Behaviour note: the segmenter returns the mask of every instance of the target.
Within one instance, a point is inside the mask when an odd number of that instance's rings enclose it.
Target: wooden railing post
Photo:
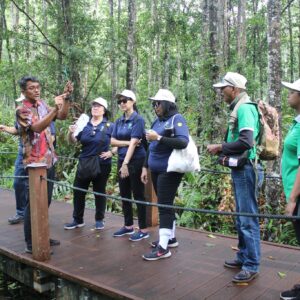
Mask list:
[[[47,173],[46,164],[34,163],[29,165],[28,164],[29,182],[29,191],[31,219],[32,246],[33,254],[33,259],[40,261],[45,261],[50,259],[50,248],[49,235],[48,212],[48,203],[47,184],[46,180],[41,179],[41,176],[45,178],[47,177]]]
[[[145,197],[146,201],[154,203],[157,203],[157,197],[153,187],[151,176],[151,173],[148,169],[148,182],[145,186]],[[158,224],[158,208],[154,206],[148,206],[147,209],[146,213],[146,217],[147,225],[150,226],[157,226]]]

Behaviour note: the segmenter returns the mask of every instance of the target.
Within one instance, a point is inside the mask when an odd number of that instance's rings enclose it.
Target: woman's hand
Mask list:
[[[148,172],[147,168],[143,167],[142,169],[141,178],[142,183],[147,184],[148,182]]]
[[[77,125],[73,124],[75,125],[70,125],[69,127],[69,131],[70,133],[74,133],[77,127]]]
[[[292,216],[296,207],[296,201],[292,201],[290,200],[287,204],[285,210],[286,215],[291,216]]]
[[[111,151],[106,151],[108,152],[103,152],[100,154],[100,158],[104,159],[105,160],[111,158],[113,155]]]
[[[120,175],[121,178],[125,178],[129,176],[128,166],[127,164],[123,164],[120,169],[119,171]]]
[[[147,141],[156,141],[158,139],[159,135],[156,131],[152,130],[148,130],[146,134],[146,137]]]

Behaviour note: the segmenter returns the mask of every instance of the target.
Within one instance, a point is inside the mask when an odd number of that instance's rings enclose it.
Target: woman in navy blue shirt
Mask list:
[[[143,146],[140,142],[144,134],[145,128],[145,123],[143,118],[136,112],[136,96],[131,90],[125,90],[121,93],[116,95],[119,107],[124,114],[115,123],[114,132],[113,130],[111,141],[112,146],[118,147],[118,157],[119,187],[121,197],[131,199],[132,193],[134,199],[144,201],[144,185],[140,179],[146,152]],[[118,237],[126,235],[130,235],[129,241],[138,241],[149,237],[146,221],[146,205],[137,204],[139,230],[135,233],[133,226],[133,218],[132,203],[126,201],[122,201],[122,207],[124,215],[124,226],[113,234],[114,237]]]
[[[111,171],[111,162],[112,152],[109,150],[111,134],[113,129],[113,124],[108,121],[107,116],[107,101],[102,98],[98,98],[92,101],[91,113],[92,117],[80,133],[75,138],[74,133],[76,129],[76,125],[69,127],[69,138],[74,142],[80,142],[82,146],[81,154],[80,154],[79,159],[84,159],[93,156],[99,155],[99,161],[101,172],[97,177],[91,178],[88,173],[84,178],[78,172],[78,168],[75,177],[74,186],[84,189],[87,189],[92,181],[93,187],[93,191],[104,194],[106,193],[106,186],[109,175]],[[74,199],[73,222],[64,225],[64,229],[73,229],[85,226],[84,219],[85,200],[86,192],[74,190]],[[106,197],[104,196],[95,195],[95,204],[96,208],[95,219],[95,229],[99,230],[104,228],[104,220],[106,205]]]
[[[147,132],[146,137],[150,144],[148,152],[148,156],[145,162],[141,178],[142,182],[146,184],[148,180],[147,177],[147,169],[150,168],[152,181],[158,200],[158,204],[173,205],[176,193],[183,176],[183,173],[173,172],[167,172],[168,161],[173,149],[183,149],[187,147],[189,139],[189,131],[184,117],[178,113],[174,95],[168,90],[164,89],[160,89],[155,96],[151,98],[153,107],[158,118],[153,123],[151,129]],[[163,258],[171,257],[170,247],[177,247],[178,243],[175,236],[175,213],[173,209],[159,207],[159,217],[160,221],[159,234],[159,241],[152,242],[151,246],[155,249],[151,252],[143,255],[144,260],[157,260]]]

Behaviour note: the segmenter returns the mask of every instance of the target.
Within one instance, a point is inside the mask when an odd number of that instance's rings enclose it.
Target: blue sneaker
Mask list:
[[[68,230],[78,228],[85,226],[85,223],[84,222],[80,223],[79,223],[74,220],[72,220],[74,221],[70,223],[66,223],[64,226],[64,229]]]
[[[95,229],[98,230],[104,229],[104,223],[101,219],[100,221],[96,221],[95,225]]]
[[[134,229],[132,228],[128,229],[124,226],[113,234],[114,237],[120,237],[126,235],[130,235],[134,233]]]
[[[130,236],[129,240],[134,241],[139,241],[141,240],[149,237],[149,233],[147,232],[143,232],[139,230],[140,231],[136,232]]]

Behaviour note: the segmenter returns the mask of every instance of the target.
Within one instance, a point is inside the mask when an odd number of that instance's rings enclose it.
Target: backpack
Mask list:
[[[241,99],[236,105],[233,111],[230,115],[230,121],[233,127],[237,126],[237,110],[241,104],[251,104],[256,106],[258,112],[260,125],[260,129],[258,137],[258,140],[256,144],[257,152],[258,159],[263,160],[275,160],[279,155],[280,138],[279,129],[279,118],[277,110],[273,107],[267,103],[259,99],[255,102],[252,102],[248,99]]]
[[[279,123],[279,118],[277,110],[273,107],[267,103],[261,100],[257,100],[257,109],[259,114],[260,126],[260,131],[257,146],[257,152],[259,159],[264,160],[272,160],[277,159],[279,155],[280,140]]]

